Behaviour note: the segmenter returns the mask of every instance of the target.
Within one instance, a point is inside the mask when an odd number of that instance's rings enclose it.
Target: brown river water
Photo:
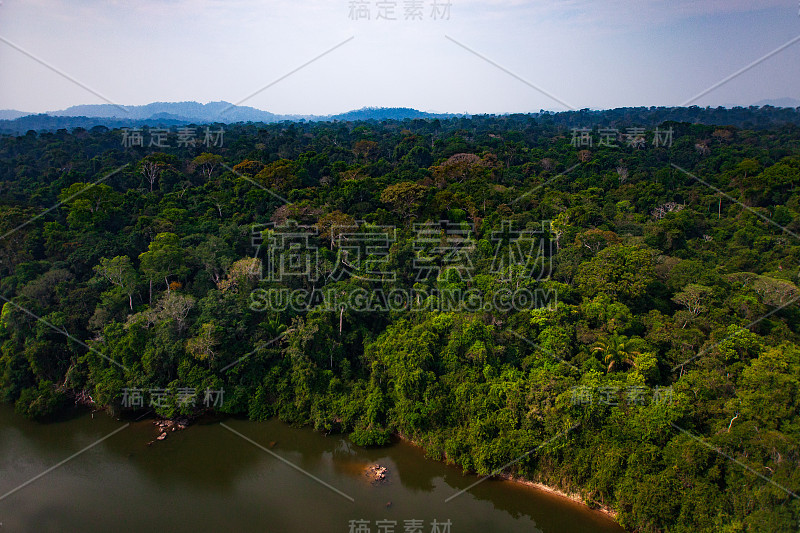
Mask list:
[[[564,498],[527,486],[505,481],[487,480],[452,498],[481,478],[462,474],[461,470],[426,458],[421,450],[403,441],[381,449],[359,449],[343,436],[325,436],[312,430],[292,427],[279,421],[259,422],[231,419],[200,422],[149,446],[145,445],[158,435],[152,421],[123,423],[103,413],[85,413],[65,421],[46,424],[25,421],[7,405],[0,405],[0,533],[61,531],[70,532],[238,532],[429,533],[526,532],[565,533],[622,533],[622,529],[605,515]],[[389,469],[385,482],[373,485],[363,471],[375,462]],[[31,480],[115,431],[119,431],[40,477]]]

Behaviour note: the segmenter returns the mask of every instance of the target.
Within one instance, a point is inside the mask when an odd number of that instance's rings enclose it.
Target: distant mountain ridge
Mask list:
[[[0,132],[20,134],[30,130],[43,131],[53,131],[57,129],[78,127],[89,128],[100,125],[108,127],[173,126],[192,124],[255,122],[271,123],[283,121],[320,121],[395,120],[433,118],[450,118],[464,115],[431,113],[409,108],[368,107],[334,115],[280,115],[247,106],[239,106],[223,101],[204,104],[192,101],[182,102],[158,102],[137,106],[101,104],[76,105],[63,110],[51,111],[41,114],[32,114],[14,110],[0,110]]]
[[[161,119],[182,120],[194,123],[272,122],[287,120],[325,121],[330,120],[376,120],[437,117],[444,118],[459,115],[429,113],[410,108],[367,107],[333,115],[280,115],[247,106],[239,106],[223,101],[204,104],[192,101],[185,102],[156,102],[139,106],[119,106],[111,104],[98,104],[73,106],[63,110],[46,112],[48,116],[126,119],[131,120],[152,120]]]
[[[0,110],[0,120],[13,120],[25,116],[31,115],[31,113],[14,110]]]
[[[52,116],[86,117],[91,118],[110,118],[134,120],[153,120],[164,117],[194,123],[271,122],[279,121],[283,118],[279,115],[247,106],[239,106],[223,101],[204,104],[192,101],[184,102],[156,102],[144,105],[136,106],[105,104],[93,104],[72,106],[66,109],[57,111],[51,111],[45,114]]]
[[[309,120],[334,120],[347,121],[370,120],[388,120],[392,119],[396,120],[415,119],[438,118],[450,118],[464,116],[463,114],[443,114],[419,111],[412,108],[394,108],[367,107],[360,109],[347,112],[335,115],[309,118]]]
[[[158,102],[140,106],[118,106],[111,104],[73,106],[65,110],[28,116],[19,111],[7,110],[0,111],[0,134],[22,135],[31,130],[42,132],[79,128],[90,129],[97,126],[112,128],[135,127],[176,127],[188,125],[196,126],[225,123],[256,123],[338,121],[342,122],[429,119],[448,119],[466,117],[471,115],[424,112],[411,108],[399,107],[395,108],[367,107],[334,115],[280,115],[246,106],[238,106],[225,102],[213,102],[206,104],[195,102]],[[800,106],[787,105],[797,101],[788,99],[766,100],[754,106],[715,107],[629,107],[601,110],[584,109],[577,111],[570,111],[505,114],[500,116],[524,115],[567,128],[644,126],[653,127],[668,122],[680,122],[734,126],[742,128],[761,128],[776,124],[800,124]]]
[[[753,105],[760,106],[765,106],[767,105],[775,107],[795,108],[800,107],[800,100],[793,98],[787,97],[783,97],[785,98],[767,99],[758,101]]]

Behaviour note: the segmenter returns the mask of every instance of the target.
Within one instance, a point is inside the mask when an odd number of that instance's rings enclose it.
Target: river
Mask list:
[[[426,458],[419,448],[402,442],[380,449],[360,449],[341,436],[325,436],[309,429],[294,428],[275,420],[261,423],[232,419],[208,421],[168,435],[168,439],[146,446],[158,433],[150,420],[126,424],[101,413],[85,413],[63,422],[41,424],[22,419],[7,405],[0,405],[0,497],[0,533],[12,532],[243,531],[266,532],[403,533],[407,531],[451,533],[496,532],[622,533],[622,529],[605,515],[555,495],[515,483],[488,479],[459,494],[481,478],[462,475],[461,470]],[[364,474],[364,468],[376,462],[388,468],[387,481],[373,486]],[[93,444],[90,448],[33,481],[29,481]]]

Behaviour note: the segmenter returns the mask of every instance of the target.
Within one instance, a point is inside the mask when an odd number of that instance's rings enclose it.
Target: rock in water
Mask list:
[[[388,469],[386,467],[376,464],[368,467],[365,474],[368,476],[373,484],[385,481],[387,477],[388,473]]]

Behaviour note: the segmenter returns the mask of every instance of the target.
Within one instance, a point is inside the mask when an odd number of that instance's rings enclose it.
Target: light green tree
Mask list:
[[[150,282],[150,298],[152,302],[152,282],[163,278],[168,292],[170,288],[169,275],[182,276],[189,272],[185,265],[185,252],[180,246],[180,241],[177,235],[170,233],[159,233],[150,244],[147,252],[140,254],[139,258],[142,271]]]
[[[123,292],[128,296],[130,310],[133,310],[132,298],[139,281],[139,277],[128,256],[116,256],[112,258],[102,258],[99,264],[94,267],[94,271]]]

